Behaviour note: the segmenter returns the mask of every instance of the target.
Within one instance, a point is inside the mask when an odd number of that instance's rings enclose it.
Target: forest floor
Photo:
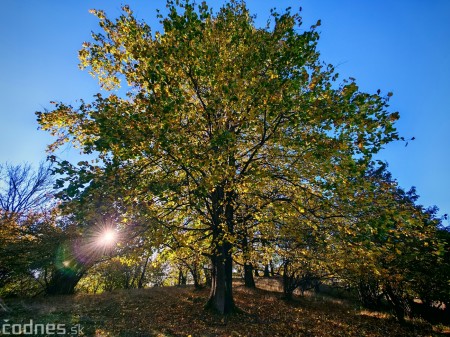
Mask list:
[[[412,320],[403,325],[396,322],[389,314],[363,310],[352,301],[333,296],[317,295],[299,296],[290,302],[284,301],[278,291],[260,289],[250,290],[238,284],[234,290],[235,302],[242,312],[223,317],[204,310],[203,306],[208,297],[208,289],[195,290],[191,287],[166,287],[117,291],[95,295],[84,295],[48,297],[40,297],[32,299],[9,299],[4,301],[11,311],[0,314],[0,336],[3,328],[7,329],[3,332],[18,332],[20,328],[25,329],[28,323],[28,330],[22,330],[26,333],[33,329],[48,329],[48,336],[57,336],[57,332],[65,332],[72,336],[92,336],[135,337],[158,336],[307,336],[315,337],[326,336],[370,336],[374,337],[399,336],[450,336],[450,327],[439,325],[434,326],[421,320]]]

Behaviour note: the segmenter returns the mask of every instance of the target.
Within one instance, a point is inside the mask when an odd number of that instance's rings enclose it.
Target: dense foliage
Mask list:
[[[58,138],[48,149],[54,152],[67,141],[95,159],[74,164],[51,156],[55,165],[57,196],[61,203],[51,221],[54,229],[66,235],[63,239],[53,240],[59,248],[48,272],[47,293],[72,293],[77,289],[92,292],[157,285],[194,283],[197,288],[206,285],[212,287],[207,305],[223,314],[235,311],[232,289],[233,277],[241,273],[248,287],[255,287],[254,274],[283,277],[284,297],[291,298],[295,290],[319,289],[322,283],[346,286],[357,291],[363,304],[374,309],[389,305],[399,320],[413,313],[418,298],[431,311],[439,302],[449,306],[449,236],[437,217],[437,209],[427,209],[417,204],[416,190],[405,191],[399,187],[382,162],[373,162],[373,156],[388,142],[400,139],[394,127],[399,113],[388,111],[389,94],[361,92],[353,79],[338,82],[338,73],[319,59],[317,25],[305,30],[299,13],[272,11],[267,27],[257,28],[243,1],[231,1],[214,14],[207,5],[168,0],[168,16],[159,15],[164,32],[153,32],[151,27],[135,18],[130,8],[125,6],[119,19],[111,20],[100,10],[92,11],[99,19],[103,33],[93,34],[93,41],[84,43],[79,55],[82,69],[86,67],[108,93],[96,95],[92,102],[82,101],[78,107],[56,102],[53,111],[37,112],[39,125]],[[118,236],[101,246],[99,239],[107,229]],[[22,270],[40,275],[46,270],[25,265]],[[8,231],[8,236],[27,246],[26,238]],[[125,84],[126,96],[114,90]],[[29,261],[39,261],[39,253],[34,253]],[[9,227],[9,222],[3,219],[1,231]]]

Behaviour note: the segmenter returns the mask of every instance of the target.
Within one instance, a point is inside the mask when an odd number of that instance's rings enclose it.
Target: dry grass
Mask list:
[[[238,284],[235,288],[235,302],[244,312],[224,317],[202,310],[208,296],[208,289],[197,291],[190,287],[174,287],[116,291],[99,295],[87,295],[65,296],[45,298],[8,300],[7,304],[13,310],[7,315],[11,322],[27,322],[31,319],[36,322],[62,323],[70,325],[80,324],[83,328],[83,336],[116,336],[120,337],[171,336],[348,336],[442,336],[450,334],[447,327],[434,327],[424,322],[413,322],[403,326],[394,321],[389,315],[363,310],[344,300],[322,297],[306,296],[287,303],[282,300],[279,293],[260,289],[250,290]]]

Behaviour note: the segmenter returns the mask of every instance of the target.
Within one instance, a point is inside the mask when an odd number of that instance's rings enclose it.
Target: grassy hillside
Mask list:
[[[292,302],[287,303],[280,298],[280,293],[261,289],[249,290],[237,284],[235,291],[235,301],[244,312],[223,317],[204,311],[202,307],[208,296],[208,289],[197,291],[190,287],[171,287],[118,291],[96,295],[83,295],[28,299],[10,299],[5,302],[10,307],[10,312],[1,314],[3,325],[6,318],[8,324],[27,323],[58,323],[65,324],[67,330],[80,324],[82,336],[118,336],[122,337],[167,336],[327,336],[439,336],[450,335],[450,330],[442,326],[432,326],[422,321],[413,321],[403,326],[394,321],[388,314],[376,313],[362,310],[350,302],[323,295],[299,297]]]

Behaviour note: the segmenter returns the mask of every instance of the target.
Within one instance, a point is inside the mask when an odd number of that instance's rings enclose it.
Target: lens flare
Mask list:
[[[117,239],[117,233],[112,229],[105,229],[98,237],[98,238],[97,242],[99,246],[109,247],[115,244]]]

